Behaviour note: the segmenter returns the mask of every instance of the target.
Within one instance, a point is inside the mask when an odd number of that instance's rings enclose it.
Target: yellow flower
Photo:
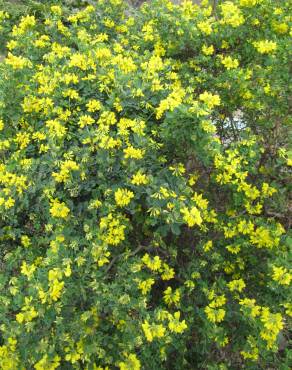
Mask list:
[[[269,229],[264,228],[266,227],[260,226],[250,235],[250,239],[251,243],[255,245],[256,247],[261,248],[265,247],[266,248],[272,248],[278,246],[280,241],[279,237],[274,237]]]
[[[205,91],[205,92],[199,95],[199,99],[205,103],[208,107],[208,108],[212,109],[215,106],[219,106],[220,104],[220,96],[216,94],[214,95]]]
[[[131,354],[127,356],[124,362],[120,362],[118,365],[120,370],[140,370],[141,367],[140,362],[136,356],[135,354]]]
[[[176,311],[172,317],[170,314],[169,318],[169,322],[168,326],[170,330],[171,331],[175,333],[182,333],[187,327],[185,320],[181,321],[180,320],[180,313],[178,310],[177,313]]]
[[[125,230],[126,226],[122,224],[120,220],[121,218],[110,213],[106,216],[101,218],[100,223],[100,228],[103,232],[103,235],[101,236],[102,240],[111,245],[117,245],[122,241],[125,239]]]
[[[261,1],[263,0],[240,0],[240,5],[244,7],[250,7],[254,6]]]
[[[101,126],[110,126],[114,125],[117,121],[115,113],[110,111],[104,111],[100,116],[97,123]]]
[[[13,27],[12,36],[16,37],[19,36],[23,35],[27,30],[35,26],[36,22],[36,20],[34,16],[30,16],[28,15],[23,17],[22,17],[19,24],[18,25]]]
[[[289,285],[292,279],[292,274],[285,268],[281,266],[279,267],[273,266],[273,274],[272,276],[273,280],[277,282],[282,285]]]
[[[90,99],[86,105],[88,111],[90,112],[94,112],[100,110],[102,106],[100,102],[100,101],[93,99],[91,101]]]
[[[26,313],[25,311],[26,321],[28,322],[32,321],[34,318],[38,316],[38,314],[36,310],[32,307],[28,309],[26,306]]]
[[[220,308],[216,309],[209,306],[207,306],[204,311],[205,311],[206,314],[209,321],[213,323],[215,323],[220,322],[224,320],[225,314],[226,313],[224,309]]]
[[[138,287],[142,292],[143,295],[149,294],[148,293],[151,289],[152,286],[155,282],[155,280],[151,278],[148,279],[140,282],[139,281]]]
[[[126,206],[130,203],[131,199],[134,197],[134,193],[133,192],[126,189],[123,189],[119,188],[115,193],[115,200],[117,205],[121,207]]]
[[[173,289],[169,286],[163,293],[164,295],[163,300],[164,298],[165,303],[169,306],[173,304],[176,305],[179,303],[180,299],[180,293],[179,289],[177,289],[174,291],[171,290]]]
[[[34,366],[35,369],[38,370],[53,370],[57,369],[60,365],[61,358],[57,355],[55,356],[51,359],[49,359],[48,355],[44,355],[41,360],[37,362]]]
[[[155,271],[159,270],[161,266],[161,260],[159,256],[155,256],[152,260],[151,257],[150,258],[149,254],[146,254],[142,257],[142,261],[150,270]]]
[[[198,208],[194,207],[193,206],[190,210],[186,207],[184,207],[184,208],[180,210],[183,215],[183,219],[187,224],[189,227],[193,227],[195,225],[201,225],[202,223],[202,218]]]
[[[285,311],[286,315],[290,316],[291,318],[292,316],[292,303],[288,302],[281,305],[285,308]]]
[[[22,237],[21,235],[21,243],[25,248],[29,248],[27,247],[31,246],[31,242],[29,237],[27,235],[23,235]]]
[[[204,54],[208,56],[213,54],[214,52],[214,47],[213,45],[207,46],[208,45],[203,45],[202,50],[203,54]]]
[[[172,172],[173,175],[177,176],[181,176],[186,172],[185,165],[184,167],[183,163],[179,163],[173,166],[169,166],[169,168]]]
[[[138,185],[136,186],[142,185],[146,185],[149,181],[148,177],[139,170],[136,174],[133,175],[131,182],[134,185]]]
[[[226,303],[226,299],[225,295],[220,295],[216,296],[214,291],[212,289],[208,297],[211,301],[212,300],[209,305],[211,308],[215,308],[223,306]]]
[[[58,183],[59,182],[64,182],[64,183],[69,179],[71,170],[72,171],[77,171],[79,168],[79,166],[75,161],[71,160],[67,160],[63,162],[62,161],[60,167],[60,171],[59,173],[53,172],[52,175]]]
[[[226,247],[226,248],[229,252],[233,254],[237,254],[239,253],[241,249],[240,245],[229,245],[227,246]]]
[[[54,5],[52,6],[50,7],[52,8],[50,8],[53,14],[60,15],[58,16],[62,15],[62,8],[60,6]]]
[[[274,347],[277,339],[278,335],[283,328],[284,327],[282,317],[280,313],[272,314],[269,310],[269,308],[263,307],[262,309],[261,320],[264,326],[264,329],[260,331],[260,334],[263,339],[267,342],[267,348],[270,349]]]
[[[30,322],[31,321],[38,316],[38,313],[31,304],[32,300],[32,297],[25,297],[25,305],[22,307],[21,312],[16,315],[16,321],[20,323]]]
[[[231,69],[236,68],[238,67],[239,63],[237,59],[233,59],[229,56],[225,57],[224,56],[221,60],[221,63],[225,66],[227,70]]]
[[[78,123],[80,127],[80,128],[84,128],[85,126],[92,125],[95,121],[91,116],[87,115],[83,115],[79,117],[79,119]]]
[[[239,279],[237,280],[233,280],[231,281],[227,284],[229,289],[231,290],[229,291],[236,291],[241,292],[246,286],[244,281],[242,280],[244,279]]]
[[[20,323],[24,322],[25,317],[23,313],[18,313],[16,316],[16,320],[19,324]]]
[[[133,146],[129,146],[123,150],[124,154],[126,159],[130,158],[135,159],[142,159],[144,155],[145,151],[141,149],[135,148]]]
[[[162,280],[168,280],[172,279],[175,275],[175,273],[174,269],[170,267],[165,263],[164,262],[163,267],[164,271],[163,272],[161,275]]]
[[[273,53],[277,48],[277,43],[272,41],[266,40],[261,40],[263,41],[254,42],[253,44],[255,48],[256,48],[259,53],[264,54]]]
[[[59,268],[55,268],[50,270],[49,270],[48,274],[48,278],[49,282],[50,282],[57,279],[61,279],[62,275],[61,270]]]
[[[272,26],[275,31],[280,34],[284,34],[288,32],[289,28],[288,24],[284,23],[279,23],[273,22]]]
[[[207,252],[213,248],[213,243],[211,239],[210,241],[206,242],[203,247],[204,252]]]
[[[48,127],[51,138],[52,137],[62,138],[66,133],[68,129],[57,120],[56,119],[54,120],[50,120],[46,121],[46,127]]]
[[[221,7],[222,17],[223,15],[222,23],[230,25],[235,28],[239,26],[244,23],[244,18],[242,14],[240,9],[232,2],[230,1],[226,1],[219,7]]]
[[[9,52],[8,55],[5,60],[5,63],[12,66],[13,69],[22,69],[26,67],[31,67],[32,65],[31,61],[28,59],[24,57],[18,56],[16,56]]]
[[[76,54],[72,54],[70,58],[69,67],[75,67],[79,68],[84,71],[94,66],[94,64],[91,59],[89,59],[86,55],[79,53],[74,53]]]
[[[245,299],[240,300],[239,303],[242,306],[244,306],[250,310],[250,315],[254,318],[260,315],[260,313],[261,307],[255,304],[256,303],[255,299],[243,298]]]
[[[277,189],[273,188],[273,187],[266,183],[263,183],[262,186],[262,190],[261,192],[264,197],[268,197],[273,195],[276,191],[277,193]]]
[[[30,265],[28,265],[24,260],[21,267],[21,273],[27,276],[28,278],[28,280],[30,280],[35,270],[36,270],[36,266],[34,264]]]
[[[64,202],[59,202],[59,200],[58,199],[54,199],[51,204],[50,212],[53,217],[60,218],[66,218],[68,215],[70,211],[70,209],[66,206]]]
[[[60,297],[63,289],[64,287],[64,282],[56,279],[54,279],[54,280],[50,282],[50,285],[49,294],[53,301],[57,301]]]
[[[161,100],[156,112],[156,119],[160,119],[164,113],[164,112],[168,111],[172,111],[180,105],[186,93],[184,89],[177,87],[179,88],[175,88],[173,92],[169,94],[169,95],[166,99]]]
[[[9,197],[6,201],[4,205],[5,209],[9,209],[13,207],[15,203],[15,200],[13,198]]]
[[[151,21],[143,25],[142,29],[143,35],[144,33],[143,37],[145,41],[152,41],[154,40],[154,36],[153,21]]]
[[[258,359],[259,351],[256,344],[256,339],[251,336],[248,336],[247,342],[250,349],[249,351],[242,351],[240,352],[244,359],[249,359],[255,361],[259,360]]]
[[[209,20],[207,20],[205,21],[199,22],[197,25],[198,29],[204,34],[206,35],[210,35],[212,32],[212,25],[211,25]]]
[[[165,334],[166,329],[160,324],[152,324],[150,325],[148,321],[144,321],[143,325],[142,323],[142,328],[144,333],[147,340],[147,341],[151,342],[156,338],[160,338],[164,336]]]
[[[91,201],[88,207],[88,209],[95,209],[99,208],[102,204],[102,203],[99,199],[95,199]]]

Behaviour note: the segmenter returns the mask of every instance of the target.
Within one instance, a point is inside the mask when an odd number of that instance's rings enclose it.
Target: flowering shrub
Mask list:
[[[288,344],[289,319],[292,315],[291,294],[291,238],[288,233],[288,175],[291,162],[288,149],[289,93],[289,36],[291,32],[291,19],[286,1],[254,0],[223,1],[213,8],[206,0],[200,7],[187,0],[176,6],[167,0],[151,1],[135,12],[120,0],[102,0],[71,13],[57,4],[49,7],[40,20],[32,14],[26,15],[12,29],[6,46],[7,56],[0,65],[0,185],[1,258],[0,315],[0,369],[116,369],[127,370],[150,369],[289,369],[291,354]],[[0,19],[3,24],[8,20],[8,14],[1,12]]]

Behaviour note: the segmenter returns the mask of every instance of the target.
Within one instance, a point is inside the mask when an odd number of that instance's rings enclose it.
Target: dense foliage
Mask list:
[[[291,237],[289,233],[289,132],[289,72],[291,24],[289,1],[256,0],[206,1],[200,7],[187,0],[176,6],[167,0],[150,1],[135,11],[122,0],[99,0],[70,11],[70,7],[46,4],[35,13],[26,14],[14,25],[8,12],[0,11],[2,36],[6,41],[5,58],[0,64],[0,283],[0,370],[103,369],[289,369],[292,357],[289,347],[289,323],[291,331]]]

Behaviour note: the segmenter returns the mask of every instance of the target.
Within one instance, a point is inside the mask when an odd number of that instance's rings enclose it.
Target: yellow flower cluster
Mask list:
[[[152,278],[149,278],[149,279],[144,280],[140,282],[139,282],[138,286],[142,293],[144,295],[148,294],[150,291],[152,286],[155,282],[156,281]]]
[[[22,235],[21,238],[21,244],[26,248],[30,247],[31,246],[31,242],[30,238],[26,235]]]
[[[17,341],[14,337],[9,337],[7,341],[7,344],[5,345],[0,346],[0,353],[1,367],[5,370],[9,370],[16,369],[19,365],[19,359],[17,355],[16,349]]]
[[[144,155],[145,151],[143,149],[135,148],[133,146],[129,146],[123,150],[125,159],[142,159]]]
[[[119,363],[118,365],[120,370],[140,370],[141,366],[140,367],[140,362],[136,356],[135,354],[129,354],[128,356],[127,354],[125,361]]]
[[[212,32],[212,25],[209,20],[205,20],[207,21],[202,21],[197,24],[198,29],[204,34],[206,35],[210,35]]]
[[[49,271],[48,275],[49,285],[49,293],[48,291],[49,296],[53,301],[57,301],[60,297],[63,289],[64,287],[64,281],[60,281],[61,277],[62,279],[62,274],[60,270],[56,268]]]
[[[64,202],[60,202],[58,199],[54,199],[51,203],[50,212],[53,217],[60,218],[67,218],[70,212],[70,209],[66,206]]]
[[[8,55],[5,60],[5,63],[11,66],[12,66],[13,69],[18,70],[22,69],[26,67],[32,67],[32,65],[31,61],[27,58],[19,56],[16,56],[9,52]]]
[[[27,276],[28,280],[30,280],[34,273],[36,269],[36,266],[34,264],[28,265],[24,260],[21,267],[21,273]]]
[[[78,123],[81,129],[82,128],[83,128],[89,125],[92,125],[95,121],[91,116],[87,115],[83,115],[79,117],[79,119]]]
[[[278,228],[273,232],[269,229],[262,226],[258,226],[255,231],[251,233],[250,239],[251,243],[255,245],[258,248],[273,248],[278,246],[280,241],[280,237],[283,233],[285,231],[281,228],[283,227]]]
[[[190,227],[192,227],[196,225],[201,225],[203,220],[202,219],[200,212],[197,207],[191,207],[193,208],[189,209],[186,207],[185,207],[180,210],[183,215],[183,219],[186,224]]]
[[[20,23],[16,26],[13,27],[12,36],[17,37],[24,35],[27,31],[35,26],[36,22],[36,20],[34,16],[27,15],[27,16],[21,18]]]
[[[61,356],[56,355],[51,359],[49,359],[48,355],[45,355],[43,358],[34,365],[34,369],[39,370],[53,370],[57,369],[60,365],[61,358],[59,357]]]
[[[187,329],[187,325],[185,321],[185,320],[180,321],[180,319],[181,313],[178,311],[173,314],[173,316],[169,314],[169,321],[168,326],[171,332],[172,332],[180,334]]]
[[[248,359],[250,360],[257,361],[259,356],[259,350],[256,344],[256,339],[253,337],[249,335],[247,339],[248,351],[242,351],[240,352],[244,359]]]
[[[10,18],[9,17],[9,14],[6,12],[2,10],[0,12],[0,30],[2,30],[3,26],[2,28],[1,22],[2,24],[5,20],[6,19]]]
[[[264,0],[240,0],[240,5],[244,7],[250,7],[254,6],[263,1]]]
[[[140,185],[144,185],[148,184],[149,180],[149,179],[146,174],[144,174],[140,169],[137,173],[132,176],[131,183],[138,186]]]
[[[237,27],[243,24],[244,22],[244,18],[240,10],[233,2],[229,1],[226,1],[222,3],[221,7],[221,11],[223,16],[222,23],[225,24],[230,25],[233,27]]]
[[[154,271],[158,271],[161,267],[162,263],[160,257],[158,256],[153,257],[155,258],[151,258],[147,252],[141,259],[141,260],[150,270]]]
[[[32,305],[31,303],[33,298],[31,297],[25,297],[25,305],[22,307],[21,312],[16,315],[16,321],[21,324],[22,323],[26,323],[31,321],[38,316],[38,313]]]
[[[222,295],[216,296],[214,291],[211,291],[208,297],[211,302],[206,306],[204,310],[206,315],[207,315],[208,320],[213,323],[218,323],[224,320],[225,315],[226,313],[225,309],[221,308],[221,307],[225,305],[226,301],[226,299],[225,295]]]
[[[244,283],[243,279],[236,279],[238,280],[233,280],[231,281],[227,284],[230,290],[230,291],[234,292],[233,291],[243,292],[242,291],[246,286],[245,281]]]
[[[254,47],[256,48],[259,53],[264,54],[273,53],[277,48],[277,43],[269,40],[262,40],[253,43]]]
[[[159,119],[161,118],[163,114],[167,111],[172,111],[179,106],[182,102],[185,95],[185,91],[181,88],[177,88],[165,99],[161,101],[157,109],[156,114],[156,118]]]
[[[95,99],[92,99],[91,101],[90,99],[86,105],[88,111],[91,112],[95,112],[100,110],[102,106],[101,102]]]
[[[281,314],[279,313],[274,314],[270,312],[269,308],[263,307],[262,310],[261,316],[261,320],[264,326],[264,328],[260,333],[261,337],[267,342],[267,348],[270,349],[274,346],[277,339],[278,333],[284,328],[283,321]]]
[[[285,268],[281,266],[279,267],[273,266],[272,269],[273,269],[273,273],[272,276],[273,280],[277,282],[281,285],[290,285],[290,283],[292,279],[292,273],[291,273]]]
[[[150,322],[146,321],[142,324],[142,328],[146,338],[148,342],[152,342],[154,338],[162,338],[165,334],[166,329],[164,328],[162,324],[150,324],[148,323]]]
[[[206,91],[204,93],[200,94],[199,99],[204,102],[207,106],[207,107],[211,109],[216,106],[219,106],[220,104],[220,99],[219,95],[216,94],[214,95]]]
[[[121,218],[119,215],[115,215],[112,213],[110,213],[106,216],[101,218],[99,226],[103,234],[102,235],[102,240],[111,245],[118,245],[122,241],[125,239],[125,232],[126,226],[121,223]]]
[[[133,192],[126,189],[122,189],[120,188],[116,190],[115,195],[115,201],[118,206],[123,207],[128,205],[133,197],[134,197],[134,193]]]
[[[204,54],[208,56],[214,54],[214,47],[213,45],[207,46],[208,45],[203,45],[202,50],[203,54]]]
[[[163,292],[164,296],[163,298],[165,302],[168,306],[174,305],[176,306],[180,301],[180,293],[179,289],[176,289],[174,292],[170,286]]]
[[[239,63],[237,59],[233,59],[229,56],[225,57],[224,56],[221,60],[221,62],[225,67],[228,70],[236,68],[239,66]]]
[[[60,172],[53,172],[52,175],[58,183],[59,182],[64,182],[64,183],[69,179],[71,171],[76,171],[79,169],[79,165],[74,161],[72,160],[67,160],[63,162],[62,162],[60,166]]]

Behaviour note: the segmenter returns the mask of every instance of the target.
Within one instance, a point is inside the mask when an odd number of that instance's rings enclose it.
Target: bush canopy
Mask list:
[[[288,1],[257,0],[203,1],[200,6],[186,0],[177,5],[167,0],[153,0],[134,10],[123,0],[102,0],[73,7],[66,1],[42,4],[29,14],[14,17],[4,9],[0,11],[0,33],[6,44],[0,70],[0,370],[25,370],[84,369],[88,370],[231,369],[290,369],[292,352],[289,346],[292,310],[291,234],[289,230],[289,183],[292,158],[289,146],[291,42],[291,9]]]

